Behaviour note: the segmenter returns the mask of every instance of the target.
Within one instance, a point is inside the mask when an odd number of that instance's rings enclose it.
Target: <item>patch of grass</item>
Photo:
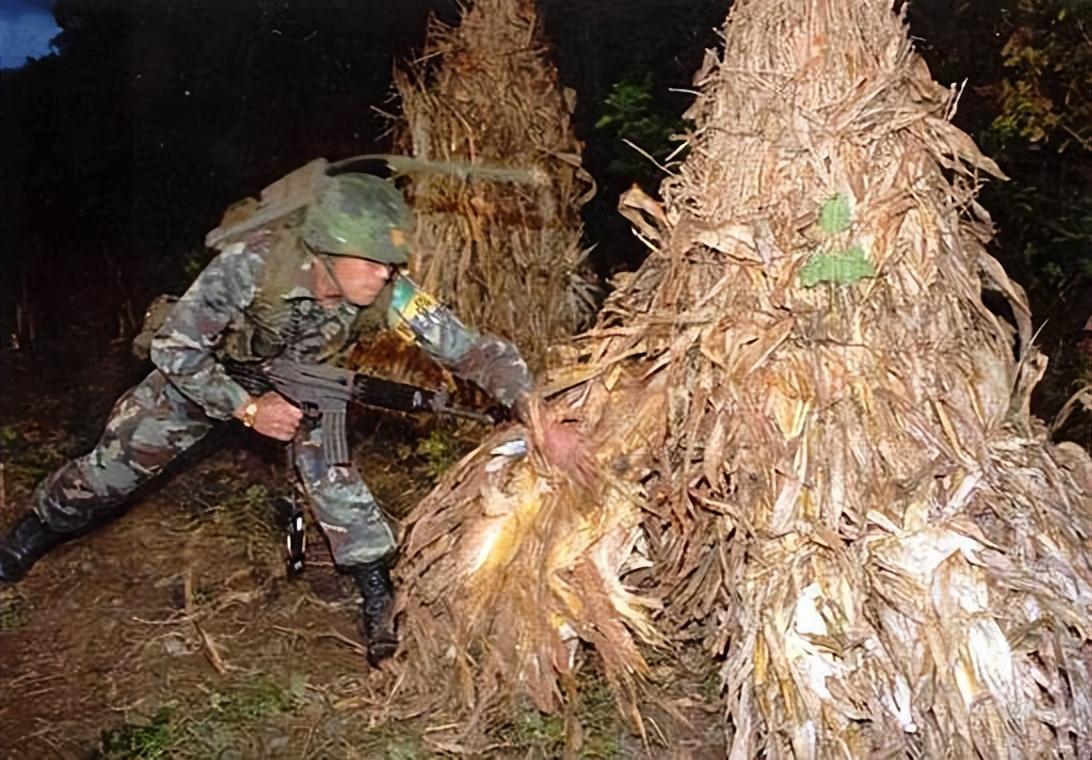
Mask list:
[[[102,732],[99,747],[92,757],[96,760],[152,760],[168,756],[177,740],[172,723],[172,711],[170,707],[161,707],[148,723],[126,723],[116,728]]]
[[[32,486],[59,466],[70,455],[60,438],[46,438],[39,432],[29,427],[8,424],[0,427],[0,459],[5,465],[5,474],[14,483]]]
[[[6,454],[12,448],[18,444],[19,436],[15,426],[11,425],[0,426],[0,451]]]
[[[614,695],[604,680],[596,679],[582,683],[579,694],[579,710],[578,715],[584,731],[583,743],[578,753],[578,757],[599,760],[619,760],[625,756],[621,740],[627,731],[618,712]]]
[[[209,693],[205,709],[198,709],[186,716],[183,740],[173,750],[172,757],[187,758],[226,757],[249,757],[255,750],[251,740],[266,720],[295,709],[302,703],[306,682],[303,676],[293,674],[287,687],[269,676],[262,675],[226,690]]]
[[[459,426],[451,423],[439,423],[432,427],[427,436],[418,438],[414,444],[401,443],[396,447],[397,457],[403,461],[413,461],[414,466],[431,480],[436,480],[443,474],[476,444],[476,439],[467,437],[464,430],[460,430]]]
[[[273,512],[273,493],[263,484],[257,483],[249,485],[242,489],[236,488],[233,482],[229,480],[225,485],[225,489],[220,495],[220,507],[218,518],[224,518],[231,522],[242,521],[248,522],[253,518],[267,523]]]
[[[598,676],[585,677],[579,681],[576,703],[571,706],[574,719],[579,721],[581,730],[580,746],[575,748],[575,757],[591,760],[620,760],[627,755],[622,741],[628,732],[617,709],[614,696],[605,680]],[[543,714],[528,705],[523,708],[512,723],[503,731],[504,737],[520,753],[528,757],[555,758],[565,754],[567,741],[564,717]]]
[[[437,426],[432,429],[427,436],[418,439],[414,445],[400,444],[397,448],[399,458],[403,460],[415,459],[418,467],[432,480],[439,478],[450,466],[456,462],[461,454],[460,442],[450,429],[445,426]]]
[[[565,726],[563,717],[542,713],[529,704],[524,704],[517,709],[510,722],[495,731],[498,738],[524,756],[530,758],[551,758],[563,756],[566,745]]]
[[[412,734],[407,735],[405,726],[395,726],[385,723],[374,727],[369,730],[363,743],[357,748],[363,752],[365,757],[387,760],[422,760],[431,756],[418,737]]]
[[[29,621],[31,608],[29,601],[20,592],[14,592],[0,596],[0,631],[8,631],[20,628]]]
[[[545,750],[563,750],[565,737],[564,721],[558,716],[548,715],[533,709],[523,710],[513,725],[514,737],[517,743],[529,747],[536,747]]]
[[[302,696],[302,687],[297,695],[291,688],[286,689],[269,677],[261,677],[251,682],[226,692],[213,692],[210,696],[210,717],[228,724],[251,723],[273,714],[288,710],[296,705],[298,698]]]
[[[239,469],[227,463],[204,463],[194,470],[180,499],[194,520],[215,522],[234,532],[269,536],[279,533],[276,511],[276,495],[284,484],[278,483],[247,482],[240,477]]]
[[[210,692],[207,702],[185,707],[176,703],[160,708],[149,722],[130,723],[102,732],[99,750],[94,756],[95,760],[150,760],[166,758],[248,757],[253,748],[250,741],[255,730],[266,719],[293,710],[302,703],[306,682],[302,675],[293,675],[287,687],[268,676],[261,676],[226,690]]]
[[[723,680],[719,669],[710,667],[700,682],[700,693],[706,702],[713,703],[720,699],[721,691],[723,687]]]

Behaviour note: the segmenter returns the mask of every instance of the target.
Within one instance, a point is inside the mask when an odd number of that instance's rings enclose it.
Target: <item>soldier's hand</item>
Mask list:
[[[576,424],[560,419],[555,412],[540,401],[524,393],[515,403],[516,412],[528,427],[532,445],[546,461],[566,474],[574,484],[581,488],[592,489],[598,477],[594,458],[584,434]]]
[[[249,421],[252,428],[258,433],[278,440],[289,441],[293,439],[303,416],[302,411],[275,392],[270,391],[240,407],[234,415],[245,424]],[[248,406],[252,413],[248,415]]]

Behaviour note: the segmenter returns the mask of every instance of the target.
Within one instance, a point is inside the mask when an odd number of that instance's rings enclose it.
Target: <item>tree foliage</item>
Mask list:
[[[613,84],[602,106],[603,113],[595,123],[595,128],[628,145],[632,149],[629,153],[620,151],[604,168],[607,173],[653,188],[662,177],[662,172],[647,156],[662,159],[679,146],[672,140],[683,132],[685,122],[679,117],[656,107],[653,81],[649,72],[639,76],[629,75]]]
[[[1011,182],[986,186],[982,204],[990,209],[999,229],[999,258],[1029,289],[1037,311],[1043,315],[1063,308],[1059,299],[1074,298],[1092,283],[1092,30],[1092,4],[1086,0],[1003,0],[997,3],[952,2],[925,0],[911,7],[911,25],[921,39],[920,45],[941,82],[968,83],[956,121],[968,130],[1011,178]]]
[[[1000,112],[991,125],[992,132],[1002,141],[1048,142],[1060,153],[1072,150],[1092,150],[1092,40],[1089,36],[1090,3],[1052,0],[1025,0],[1019,6],[1013,29],[1001,51],[1005,74],[1000,82],[998,97]]]
[[[718,44],[716,28],[727,11],[731,0],[646,0],[637,4],[623,0],[540,0],[553,44],[557,46],[556,60],[562,80],[579,94],[573,125],[586,144],[584,162],[600,186],[599,194],[584,208],[589,237],[598,245],[593,263],[604,276],[615,271],[636,269],[647,251],[631,234],[628,223],[616,212],[618,196],[635,182],[652,194],[665,175],[661,169],[623,140],[627,140],[660,162],[679,145],[671,137],[686,131],[682,115],[693,98],[690,90],[692,73],[699,65],[705,50]]]

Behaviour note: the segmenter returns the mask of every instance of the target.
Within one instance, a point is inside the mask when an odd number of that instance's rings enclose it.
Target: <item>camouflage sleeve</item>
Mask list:
[[[230,419],[235,411],[250,395],[226,373],[214,353],[224,331],[254,298],[264,260],[241,243],[230,246],[209,263],[175,305],[152,341],[151,360],[178,390],[203,408],[210,418]]]
[[[490,335],[483,335],[463,324],[451,310],[420,289],[408,278],[399,275],[394,284],[388,315],[388,325],[405,339],[418,344],[434,359],[460,377],[475,383],[500,402],[510,407],[518,396],[532,387],[533,379],[517,348],[506,340]]]

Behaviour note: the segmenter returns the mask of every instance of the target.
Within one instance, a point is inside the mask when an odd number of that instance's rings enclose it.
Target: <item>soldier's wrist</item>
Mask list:
[[[256,399],[249,398],[236,410],[235,415],[246,428],[253,428],[255,423],[258,411],[258,405]]]

